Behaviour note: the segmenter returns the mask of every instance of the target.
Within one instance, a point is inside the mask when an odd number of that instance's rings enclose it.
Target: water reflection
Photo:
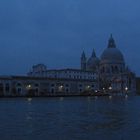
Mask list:
[[[112,96],[109,96],[109,99],[112,99]]]
[[[138,108],[140,105],[140,97],[130,97],[126,99],[125,97],[114,97],[110,99],[107,97],[100,97],[97,99],[94,97],[84,97],[66,98],[61,97],[59,98],[40,98],[16,99],[11,100],[5,99],[1,100],[0,105],[0,113],[3,115],[0,115],[0,131],[1,139],[11,140],[11,138],[15,140],[21,139],[25,139],[35,140],[39,139],[44,140],[58,139],[63,140],[96,140],[100,139],[109,140],[119,140],[124,139],[131,140],[132,138],[136,140],[140,138],[139,131],[140,133],[140,112]]]
[[[29,103],[30,102],[32,101],[32,98],[29,98],[27,99]]]
[[[60,97],[60,101],[63,101],[64,99],[64,97]]]
[[[26,135],[31,135],[33,133],[33,129],[34,125],[33,127],[34,122],[33,121],[33,117],[32,104],[32,98],[27,98],[27,107],[25,113],[26,113],[25,120],[25,126],[26,130],[25,131]]]

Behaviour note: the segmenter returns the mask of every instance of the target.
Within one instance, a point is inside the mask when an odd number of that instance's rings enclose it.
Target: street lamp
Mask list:
[[[32,85],[30,84],[26,86],[26,89],[30,90],[32,87]]]
[[[112,87],[111,86],[108,88],[110,93],[111,93]]]
[[[128,91],[128,87],[125,87],[125,93],[126,95]]]
[[[125,91],[127,92],[128,91],[128,87],[125,87]]]
[[[86,87],[87,92],[88,91],[89,91],[91,87],[88,85]]]
[[[110,85],[109,90],[112,90],[112,87]]]
[[[105,88],[103,86],[103,93],[105,93]]]
[[[59,92],[62,92],[63,90],[63,85],[59,86]]]
[[[95,90],[95,94],[96,93],[99,91]]]

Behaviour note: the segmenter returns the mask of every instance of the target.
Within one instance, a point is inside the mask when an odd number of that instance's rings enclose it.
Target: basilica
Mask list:
[[[117,93],[120,92],[122,93],[128,91],[134,92],[136,89],[136,81],[135,74],[129,69],[125,63],[125,60],[123,55],[119,49],[116,46],[115,40],[113,39],[112,35],[111,35],[108,41],[108,43],[107,47],[103,52],[100,58],[97,57],[95,52],[94,49],[91,56],[88,60],[85,55],[84,51],[81,57],[81,69],[84,70],[91,71],[97,73],[99,80],[99,84],[100,89],[108,89],[112,91]]]
[[[132,94],[136,93],[136,81],[135,74],[129,69],[125,63],[125,60],[123,55],[116,45],[115,41],[111,35],[108,41],[107,47],[106,47],[101,56],[102,57],[97,57],[94,48],[91,57],[87,58],[85,52],[82,53],[81,58],[81,67],[78,69],[70,69],[72,68],[64,69],[49,69],[43,64],[39,64],[32,66],[31,70],[27,74],[27,76],[0,76],[0,96],[57,96],[64,96],[89,95],[94,95],[94,94],[98,95],[107,93],[113,95],[119,95]]]

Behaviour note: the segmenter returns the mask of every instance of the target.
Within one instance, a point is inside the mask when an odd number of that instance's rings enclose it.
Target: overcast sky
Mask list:
[[[85,50],[87,56],[90,56],[93,48],[95,49],[99,57],[107,46],[108,39],[111,33],[112,33],[116,41],[117,47],[121,50],[124,55],[126,62],[131,69],[139,75],[140,75],[140,10],[140,0],[0,0],[0,61],[0,75],[18,74],[26,74],[29,70],[31,66],[38,63],[42,63],[46,64],[49,69],[54,68],[80,68],[80,57],[83,50]]]

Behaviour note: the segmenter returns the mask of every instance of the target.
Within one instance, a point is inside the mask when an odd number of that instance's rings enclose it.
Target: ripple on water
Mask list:
[[[39,139],[43,140],[47,139],[58,139],[63,140],[80,139],[78,140],[85,139],[90,140],[94,139],[115,140],[124,139],[131,140],[132,138],[136,140],[140,138],[140,113],[139,109],[140,103],[140,97],[136,97],[130,98],[130,96],[127,100],[124,98],[114,98],[110,99],[106,97],[102,97],[97,99],[90,97],[92,98],[75,97],[77,98],[37,98],[29,99],[2,99],[0,102],[0,131],[1,139],[12,140],[10,139],[17,140],[27,139],[34,140]]]

